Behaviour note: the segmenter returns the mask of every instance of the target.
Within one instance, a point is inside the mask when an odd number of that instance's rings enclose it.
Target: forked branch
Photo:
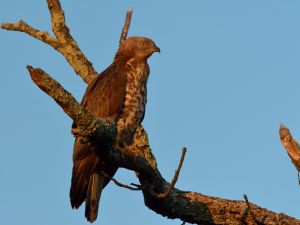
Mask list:
[[[62,54],[77,74],[87,83],[91,82],[97,75],[96,71],[93,67],[91,63],[85,56],[80,49],[78,45],[70,33],[65,21],[64,13],[58,0],[47,0],[49,10],[51,15],[52,27],[53,32],[57,38],[51,36],[48,32],[39,30],[32,27],[25,22],[21,20],[16,23],[4,23],[0,26],[3,29],[23,32],[49,45]]]

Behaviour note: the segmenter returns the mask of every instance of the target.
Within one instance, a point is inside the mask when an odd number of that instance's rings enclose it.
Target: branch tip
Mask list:
[[[168,196],[174,187],[178,179],[180,171],[182,167],[185,156],[185,155],[187,151],[186,147],[183,147],[181,156],[179,164],[171,183],[167,190],[163,193],[158,194],[156,197],[159,199],[166,198],[164,197]]]
[[[119,44],[123,43],[122,42],[126,40],[128,33],[131,21],[132,14],[133,12],[133,8],[130,8],[127,10],[126,17],[123,27],[120,37]]]
[[[128,189],[134,191],[140,191],[141,189],[142,188],[137,185],[133,185],[135,184],[131,183],[132,186],[136,186],[134,187],[132,187],[128,185],[122,183],[118,181],[114,178],[105,173],[106,172],[101,171],[101,174],[105,177],[114,182],[117,186]]]
[[[26,67],[29,72],[30,72],[35,69],[30,65],[27,65]]]

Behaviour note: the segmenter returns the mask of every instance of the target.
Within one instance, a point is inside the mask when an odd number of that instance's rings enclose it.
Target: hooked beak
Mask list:
[[[160,54],[160,48],[155,45],[154,48],[154,52],[159,52]]]

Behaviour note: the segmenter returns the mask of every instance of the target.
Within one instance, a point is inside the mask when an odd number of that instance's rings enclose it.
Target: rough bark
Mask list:
[[[88,83],[97,76],[97,72],[93,67],[91,62],[87,59],[78,46],[76,42],[70,33],[69,29],[66,24],[65,19],[64,13],[61,7],[59,0],[47,0],[48,7],[51,15],[52,28],[54,35],[55,33],[56,38],[52,37],[48,32],[38,30],[33,28],[23,21],[21,20],[16,23],[4,23],[0,26],[3,29],[23,32],[33,37],[44,42],[49,45],[62,54],[77,74],[87,83]]]
[[[144,196],[145,205],[155,212],[172,219],[177,218],[189,223],[204,224],[290,224],[300,225],[300,221],[283,214],[277,214],[254,204],[247,205],[245,201],[236,201],[213,197],[194,192],[184,191],[174,188],[173,187],[169,193],[162,197],[158,197],[161,193],[165,193],[171,185],[160,175],[154,155],[152,154],[147,134],[141,125],[135,133],[134,140],[131,146],[129,146],[130,154],[123,154],[120,149],[115,149],[112,145],[108,152],[99,152],[107,162],[116,164],[119,166],[136,172],[140,182],[140,187]],[[95,118],[84,109],[69,92],[68,92],[56,81],[40,69],[33,68],[28,65],[29,72],[34,83],[57,102],[60,106],[74,122],[77,126],[76,135],[80,135],[90,140],[96,141],[101,138],[113,140],[116,132],[115,125],[110,121],[104,118]],[[51,14],[52,28],[56,38],[50,36],[47,32],[43,32],[32,28],[23,21],[12,24],[5,23],[1,25],[3,29],[20,31],[28,34],[44,42],[63,54],[78,75],[82,77],[87,84],[97,75],[91,64],[80,50],[77,44],[69,32],[61,6],[58,0],[47,0],[49,10]],[[129,22],[125,22],[120,41],[126,38],[130,23],[131,13],[126,13],[129,18]]]
[[[300,145],[295,140],[292,136],[288,128],[281,124],[280,127],[279,133],[281,142],[282,144],[285,148],[292,162],[296,168],[298,172],[298,181],[300,185],[300,179],[299,175],[300,169]]]
[[[97,153],[104,157],[106,161],[136,172],[140,181],[142,190],[144,195],[145,203],[149,208],[162,215],[172,219],[177,218],[190,223],[205,224],[257,224],[249,212],[250,209],[244,201],[235,201],[219,198],[207,196],[196,192],[182,191],[173,187],[171,192],[162,198],[159,195],[169,189],[170,185],[161,175],[157,167],[155,157],[152,155],[146,131],[140,126],[135,135],[133,144],[129,148],[132,154],[124,154],[118,149],[111,147],[109,152],[101,152]],[[40,69],[35,69],[29,66],[28,68],[32,79],[35,84],[55,100],[80,128],[77,134],[95,140],[103,139],[103,137],[112,139],[115,135],[115,124],[108,122],[104,119],[96,119],[90,114],[76,101],[72,95],[68,92],[56,81]],[[251,210],[257,220],[264,224],[300,224],[299,221],[283,214],[277,214],[251,203]]]

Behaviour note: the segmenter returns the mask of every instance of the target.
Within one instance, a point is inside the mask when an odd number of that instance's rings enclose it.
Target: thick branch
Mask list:
[[[282,124],[281,123],[279,132],[280,136],[280,139],[282,144],[285,148],[287,152],[293,163],[298,171],[299,173],[300,171],[300,145],[295,141],[290,132],[289,129]]]
[[[146,189],[143,189],[145,204],[152,210],[162,215],[172,219],[177,218],[189,223],[204,224],[256,224],[251,216],[245,216],[245,211],[247,208],[247,204],[242,201],[236,201],[213,197],[194,192],[188,192],[173,188],[170,194],[165,197],[166,198],[159,199]],[[281,213],[277,214],[268,210],[251,203],[250,202],[252,211],[258,221],[264,221],[264,224],[289,224],[300,225],[300,221]],[[170,184],[161,176],[159,171],[155,168],[155,176],[149,179],[139,175],[139,179],[142,186],[146,185],[155,193],[162,193],[170,187]],[[148,141],[146,132],[142,129],[139,135],[134,137],[140,139],[134,141],[140,146],[144,146],[141,151],[147,155],[152,153]],[[147,156],[150,160],[150,164],[152,157]]]
[[[163,193],[171,186],[160,174],[156,167],[155,158],[152,156],[146,132],[140,126],[134,137],[133,145],[129,147],[133,154],[127,154],[124,158],[120,152],[112,147],[108,152],[99,152],[108,163],[113,163],[117,165],[137,172],[141,185],[146,187],[143,191],[145,203],[149,208],[160,214],[169,218],[178,218],[189,223],[206,224],[238,224],[242,222],[242,219],[249,224],[255,224],[252,217],[246,217],[244,212],[247,207],[246,203],[242,201],[232,201],[203,195],[199,193],[191,192],[185,192],[175,188],[164,198],[159,199],[152,193]],[[27,66],[33,81],[45,92],[53,98],[75,122],[78,126],[83,135],[93,139],[104,138],[102,137],[111,138],[114,136],[114,126],[103,119],[95,119],[77,102],[71,94],[64,90],[62,86],[40,69],[35,69],[29,66]],[[251,209],[257,220],[264,220],[266,224],[300,224],[300,221],[282,214],[277,214],[253,204],[251,204]]]
[[[89,138],[95,136],[95,132],[97,132],[97,135],[103,138],[113,139],[115,134],[115,124],[107,120],[100,118],[96,119],[88,112],[84,108],[72,95],[64,89],[61,85],[42,70],[38,68],[34,68],[30,66],[26,66],[29,72],[34,83],[41,89],[56,101],[61,107],[72,119],[76,125],[80,132],[81,136]]]

